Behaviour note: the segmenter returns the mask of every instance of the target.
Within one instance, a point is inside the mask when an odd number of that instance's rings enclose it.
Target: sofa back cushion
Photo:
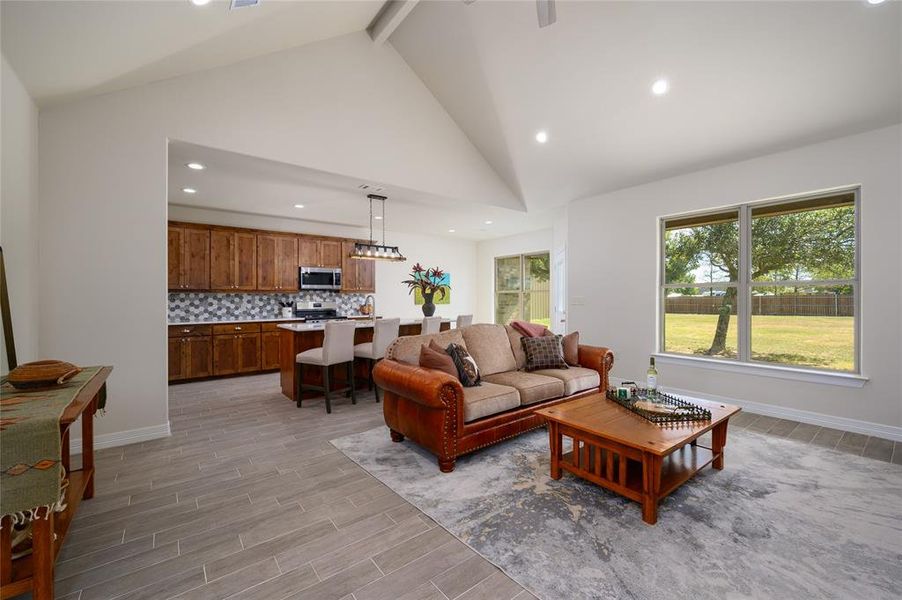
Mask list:
[[[467,347],[460,330],[454,329],[434,334],[398,337],[387,349],[385,357],[412,365],[419,365],[420,348],[424,345],[428,345],[432,339],[442,348],[447,348],[448,344],[455,343]]]
[[[461,330],[463,338],[466,343],[466,348],[477,364],[482,376],[491,375],[497,373],[517,370],[517,364],[506,329],[503,325],[487,324],[475,324]]]

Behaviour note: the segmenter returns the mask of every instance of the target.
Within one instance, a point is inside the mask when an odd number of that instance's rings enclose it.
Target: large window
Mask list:
[[[662,220],[662,255],[660,295],[661,352],[701,356],[733,361],[761,363],[858,373],[858,189],[770,202],[754,203],[708,213],[669,217]]]
[[[551,313],[550,290],[550,253],[538,253],[534,254],[499,257],[495,259],[495,323],[506,324],[513,320],[523,320],[550,326]]]

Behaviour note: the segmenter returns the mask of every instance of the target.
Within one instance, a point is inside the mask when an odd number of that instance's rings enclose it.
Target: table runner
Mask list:
[[[62,509],[61,482],[64,475],[61,460],[61,444],[59,422],[63,412],[83,388],[103,367],[86,367],[63,386],[33,390],[16,390],[4,376],[0,382],[0,499],[0,516],[10,516],[14,524],[31,520],[39,508]]]

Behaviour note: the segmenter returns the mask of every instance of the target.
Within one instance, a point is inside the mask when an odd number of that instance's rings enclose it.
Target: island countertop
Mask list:
[[[325,330],[325,322],[317,323],[284,323],[277,325],[278,328],[296,332],[321,331]],[[400,323],[401,327],[417,325],[422,325],[423,318],[401,318]],[[373,328],[373,319],[354,319],[356,322],[356,329]],[[443,318],[441,322],[449,324],[453,321],[449,318]]]

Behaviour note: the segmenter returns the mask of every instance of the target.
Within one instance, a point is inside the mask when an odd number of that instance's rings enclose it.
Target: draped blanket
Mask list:
[[[61,483],[65,475],[61,460],[61,444],[59,424],[63,411],[102,367],[86,367],[63,386],[25,391],[17,390],[8,383],[5,377],[0,380],[0,491],[0,516],[11,516],[13,524],[34,519],[37,509],[59,510],[63,508],[61,496]]]

